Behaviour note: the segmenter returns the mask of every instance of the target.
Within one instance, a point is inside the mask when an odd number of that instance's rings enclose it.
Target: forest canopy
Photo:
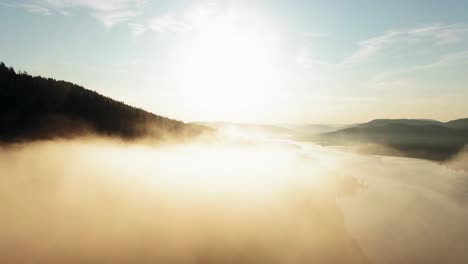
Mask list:
[[[135,139],[145,137],[160,138],[167,135],[175,136],[199,134],[206,129],[201,126],[188,124],[151,113],[142,109],[130,106],[73,83],[37,76],[31,76],[27,72],[15,71],[12,67],[8,67],[1,61],[0,66],[0,132],[0,141],[7,142],[25,141],[30,140],[74,137],[89,134],[117,137],[125,139]]]

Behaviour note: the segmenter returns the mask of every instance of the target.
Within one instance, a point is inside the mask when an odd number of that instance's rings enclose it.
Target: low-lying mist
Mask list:
[[[468,171],[468,147],[466,147],[460,151],[455,157],[445,163],[448,166],[454,169],[459,170],[463,170]]]
[[[358,155],[310,144],[270,140],[243,141],[221,140],[152,146],[142,143],[126,143],[105,139],[84,139],[63,141],[48,141],[0,147],[0,199],[1,203],[0,246],[0,262],[5,263],[330,263],[429,263],[461,263],[468,258],[462,247],[468,238],[464,225],[468,219],[466,202],[467,174],[435,163],[421,160]]]

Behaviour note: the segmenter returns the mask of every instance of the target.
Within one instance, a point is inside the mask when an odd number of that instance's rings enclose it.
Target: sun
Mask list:
[[[276,53],[276,41],[273,32],[264,27],[254,26],[241,17],[230,14],[216,16],[198,23],[187,41],[180,47],[176,67],[181,80],[179,84],[182,88],[185,96],[189,96],[191,101],[197,104],[197,109],[199,116],[210,116],[214,119],[221,118],[227,118],[233,120],[240,120],[251,112],[253,107],[261,102],[267,96],[267,92],[274,84],[272,80],[276,73],[277,69],[275,61]]]

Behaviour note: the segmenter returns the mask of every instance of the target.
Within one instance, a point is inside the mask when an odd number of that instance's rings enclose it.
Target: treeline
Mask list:
[[[88,133],[132,139],[149,136],[156,137],[171,134],[175,135],[185,133],[192,134],[201,132],[203,128],[199,126],[189,125],[179,121],[159,116],[138,108],[132,107],[123,103],[104,96],[75,84],[50,78],[34,77],[24,72],[16,72],[12,67],[8,67],[2,62],[0,66],[0,141],[19,141],[39,139],[47,139],[59,137],[73,137]]]

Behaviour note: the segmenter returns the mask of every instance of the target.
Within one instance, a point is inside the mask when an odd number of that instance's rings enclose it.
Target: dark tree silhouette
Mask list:
[[[156,115],[138,108],[133,107],[104,96],[75,84],[48,78],[30,76],[25,72],[16,72],[12,67],[8,67],[2,62],[0,66],[0,141],[16,141],[40,139],[47,139],[59,137],[72,137],[82,135],[86,133],[95,133],[102,135],[120,137],[126,139],[133,139],[147,136],[160,137],[164,134],[170,134],[175,135],[185,133],[192,134],[201,132],[204,128],[200,126],[186,124],[182,122]]]

